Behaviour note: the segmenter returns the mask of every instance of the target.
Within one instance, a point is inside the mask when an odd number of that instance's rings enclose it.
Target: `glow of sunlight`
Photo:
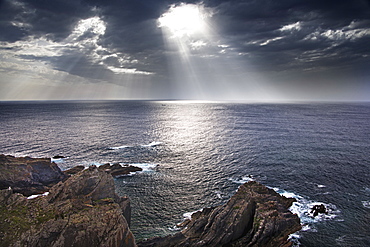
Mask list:
[[[172,74],[172,87],[175,98],[179,99],[194,100],[234,100],[263,101],[270,99],[271,87],[264,86],[262,81],[257,73],[253,73],[251,68],[230,45],[223,41],[223,37],[218,35],[212,22],[212,18],[216,13],[214,9],[205,6],[203,2],[195,4],[187,4],[183,3],[175,5],[171,5],[167,11],[157,19],[158,27],[162,30],[164,41],[167,47],[167,55],[169,59],[170,70]]]
[[[164,101],[159,104],[165,104],[167,107],[162,107],[158,113],[154,117],[156,118],[158,131],[154,131],[158,134],[157,138],[162,141],[175,150],[178,148],[182,150],[187,147],[197,148],[201,149],[208,138],[214,138],[214,126],[216,125],[219,118],[215,113],[218,113],[205,106],[202,104],[194,104],[194,102],[186,102],[186,104],[178,104],[179,102]],[[162,121],[164,119],[167,121]]]
[[[158,26],[162,28],[168,28],[172,33],[176,37],[181,37],[187,35],[187,36],[206,31],[206,19],[212,14],[206,12],[203,5],[199,4],[185,4],[183,3],[179,5],[172,5],[168,11],[161,16],[158,20]]]

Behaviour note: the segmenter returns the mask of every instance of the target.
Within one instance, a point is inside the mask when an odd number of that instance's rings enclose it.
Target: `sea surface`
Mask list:
[[[115,179],[117,193],[122,196],[127,195],[132,199],[132,230],[138,240],[158,235],[172,234],[179,230],[176,226],[191,212],[225,203],[235,192],[240,184],[250,180],[255,180],[285,195],[298,198],[290,210],[300,215],[304,230],[290,236],[297,246],[370,246],[370,103],[264,104],[198,103],[172,101],[162,102],[128,101],[109,101],[105,102],[0,102],[0,153],[17,156],[48,157],[62,155],[67,158],[54,160],[63,170],[81,164],[86,166],[110,163],[133,164],[145,170]],[[310,208],[317,204],[324,204],[328,209],[328,214],[314,217],[310,214]]]

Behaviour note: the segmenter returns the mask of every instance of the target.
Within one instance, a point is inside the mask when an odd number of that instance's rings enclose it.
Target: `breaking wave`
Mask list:
[[[130,148],[141,147],[145,147],[143,148],[149,147],[153,147],[158,146],[163,144],[163,142],[158,142],[154,141],[148,144],[132,145],[124,145],[112,147],[108,147],[108,149],[113,150],[117,150]]]

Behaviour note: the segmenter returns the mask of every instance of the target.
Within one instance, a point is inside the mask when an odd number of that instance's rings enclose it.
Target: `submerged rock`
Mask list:
[[[67,178],[67,177],[55,163],[51,162],[51,158],[40,158],[20,157],[16,157],[8,155],[4,155],[0,154],[0,189],[4,189],[11,187],[14,192],[17,192],[27,196],[41,193],[48,191],[51,186]]]
[[[193,214],[191,219],[183,230],[175,235],[164,237],[159,237],[138,243],[138,246],[144,247],[155,246],[198,246],[196,247],[205,246],[269,246],[273,247],[280,246],[292,246],[288,239],[289,234],[293,233],[301,229],[300,221],[297,215],[291,213],[288,209],[295,200],[291,198],[285,198],[274,191],[254,181],[252,181],[242,185],[234,196],[229,200],[227,204],[212,208],[207,208]]]
[[[130,174],[132,172],[142,171],[142,168],[129,165],[127,166],[123,166],[118,163],[112,165],[108,163],[98,167],[98,169],[105,171],[109,173],[114,177],[117,177]]]
[[[63,159],[67,157],[61,155],[57,155],[52,157],[54,158],[52,159]]]
[[[328,213],[326,208],[324,204],[319,204],[321,205],[314,205],[311,210],[311,213],[313,213],[313,216],[316,217],[319,213],[324,214],[324,213],[326,214]]]
[[[23,196],[8,189],[0,191],[0,219],[2,223],[0,227],[0,246],[84,246],[88,247],[99,246],[136,246],[134,237],[129,228],[131,210],[130,205],[130,199],[116,195],[112,176],[93,166],[52,187],[48,195],[28,200]]]

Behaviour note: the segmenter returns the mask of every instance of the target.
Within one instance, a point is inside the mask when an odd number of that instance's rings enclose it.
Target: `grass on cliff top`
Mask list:
[[[9,208],[4,205],[0,205],[0,246],[8,246],[16,241],[21,234],[29,230],[33,227],[37,228],[43,223],[55,218],[55,213],[50,210],[43,210],[39,207],[30,207],[26,205],[17,205]]]

